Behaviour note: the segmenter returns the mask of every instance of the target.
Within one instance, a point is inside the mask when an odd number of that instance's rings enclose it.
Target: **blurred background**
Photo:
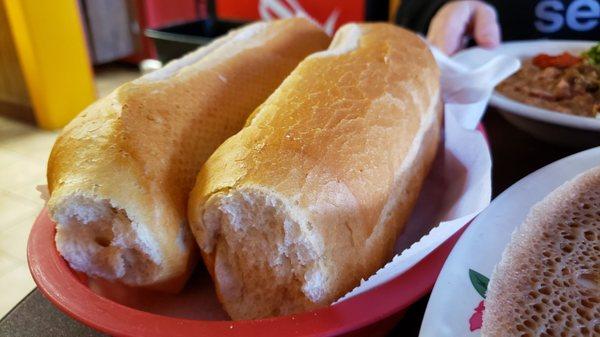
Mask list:
[[[393,17],[400,0],[111,0],[0,0],[0,289],[5,289],[0,297],[0,318],[4,315],[34,287],[26,262],[27,237],[33,221],[44,205],[36,186],[45,184],[46,162],[53,143],[61,128],[88,105],[124,83],[153,70],[244,23],[261,19],[267,20],[297,15],[309,15],[330,32],[348,21],[386,21]]]

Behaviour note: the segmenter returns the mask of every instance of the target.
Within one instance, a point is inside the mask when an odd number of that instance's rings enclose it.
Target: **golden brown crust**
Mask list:
[[[133,286],[149,286],[162,284],[187,272],[192,240],[183,249],[176,244],[178,236],[187,231],[186,220],[187,199],[199,167],[218,145],[241,128],[248,114],[267,97],[306,55],[326,47],[330,39],[320,29],[303,19],[290,19],[275,22],[254,24],[258,29],[245,27],[209,45],[207,54],[180,69],[162,70],[121,86],[108,96],[91,105],[68,125],[55,143],[48,164],[48,183],[51,194],[49,209],[52,214],[65,208],[73,195],[79,195],[95,201],[108,200],[111,206],[125,211],[130,220],[146,227],[160,247],[163,261],[156,272]],[[183,66],[171,65],[170,69]],[[187,56],[184,60],[198,57]]]
[[[600,166],[583,173],[555,190],[532,208],[525,221],[515,232],[491,278],[486,296],[482,335],[488,337],[521,336],[600,336]]]
[[[221,292],[226,310],[235,319],[260,317],[304,310],[328,304],[356,286],[359,281],[375,272],[391,255],[394,242],[410,213],[437,149],[441,123],[438,68],[426,45],[415,35],[403,29],[386,24],[346,25],[338,31],[328,51],[315,54],[304,60],[248,121],[245,128],[220,146],[201,169],[190,198],[189,217],[191,227],[209,265],[228,267],[234,262],[239,267],[257,260],[245,251],[253,244],[250,239],[238,246],[228,233],[207,224],[208,210],[215,211],[230,199],[253,200],[248,207],[257,204],[260,196],[266,195],[267,204],[282,203],[289,223],[297,224],[318,256],[310,266],[323,276],[318,285],[324,292],[309,296],[305,290],[308,275],[293,277],[286,286],[282,284],[280,301],[263,299],[251,303],[252,291],[248,283],[244,283],[241,298],[223,289],[243,280],[232,280],[238,276],[213,273],[217,287]],[[263,284],[275,283],[276,272],[267,268],[256,273],[265,273]]]

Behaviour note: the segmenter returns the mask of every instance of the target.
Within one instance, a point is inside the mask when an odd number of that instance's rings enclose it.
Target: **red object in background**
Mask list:
[[[317,1],[311,0],[295,0],[308,14],[322,24],[337,10],[340,14],[335,24],[336,29],[341,25],[348,22],[359,21],[365,21],[366,15],[366,0],[321,0]],[[265,0],[215,0],[217,17],[225,19],[257,20],[261,18],[259,12],[259,3]],[[291,6],[285,4],[285,0],[278,1],[292,11]]]
[[[153,44],[149,38],[144,35],[145,28],[154,28],[171,25],[177,23],[194,20],[198,18],[196,0],[132,0],[135,7],[137,22],[139,29],[139,40],[140,44],[136,54],[125,59],[127,62],[137,63],[144,59],[152,58],[156,58],[156,51]]]
[[[196,11],[196,0],[137,0],[137,2],[143,4],[145,8],[145,16],[149,28],[154,28],[179,22],[187,21],[195,19],[197,14]]]
[[[144,35],[145,28],[158,28],[206,17],[208,2],[214,1],[216,19],[231,20],[253,21],[263,19],[273,19],[282,17],[278,12],[297,13],[299,8],[325,27],[328,32],[332,32],[340,26],[348,22],[360,22],[368,20],[387,20],[388,1],[383,0],[243,0],[130,0],[132,5],[139,29],[137,40],[139,44],[135,55],[125,59],[125,61],[136,63],[147,58],[156,58],[156,51],[151,40]],[[260,6],[268,17],[261,16]]]

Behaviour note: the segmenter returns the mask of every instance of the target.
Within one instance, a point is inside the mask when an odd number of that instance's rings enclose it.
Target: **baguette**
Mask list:
[[[600,336],[600,166],[585,172],[561,186],[533,207],[523,223],[515,232],[491,278],[486,295],[482,332],[484,337],[533,336],[559,337],[564,336]]]
[[[223,141],[243,127],[248,114],[267,98],[303,58],[313,52],[326,48],[330,39],[321,29],[304,19],[290,19],[270,23],[262,22],[245,26],[178,60],[171,62],[163,68],[124,85],[86,109],[67,126],[57,140],[50,155],[47,174],[50,197],[48,207],[52,218],[57,223],[56,244],[59,251],[73,269],[93,276],[132,286],[174,292],[181,288],[194,264],[197,249],[187,223],[187,200],[200,166]]]
[[[189,222],[224,308],[233,319],[251,319],[295,313],[330,304],[378,269],[390,258],[394,243],[412,209],[434,157],[439,142],[441,117],[439,70],[425,43],[415,34],[390,24],[348,24],[338,30],[328,50],[308,56],[249,119],[245,127],[216,150],[200,171],[189,201]]]

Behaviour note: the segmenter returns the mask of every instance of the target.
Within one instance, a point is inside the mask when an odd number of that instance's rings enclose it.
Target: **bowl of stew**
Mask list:
[[[494,51],[521,59],[521,69],[498,85],[491,97],[490,104],[499,110],[510,123],[542,140],[556,144],[580,147],[600,146],[600,62],[596,62],[600,48],[597,42],[588,41],[536,40],[534,41],[520,41],[504,43]]]

